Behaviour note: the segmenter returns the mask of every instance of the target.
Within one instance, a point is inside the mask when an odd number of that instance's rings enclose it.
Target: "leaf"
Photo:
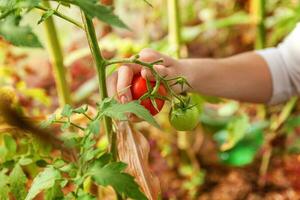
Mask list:
[[[243,166],[251,163],[255,157],[255,156],[257,152],[260,148],[263,143],[263,133],[262,129],[255,129],[257,128],[250,130],[243,139],[236,144],[233,148],[227,151],[219,152],[219,157],[223,163],[225,163],[232,166]]]
[[[38,24],[40,24],[47,19],[52,16],[55,12],[55,10],[51,9],[48,10],[44,13],[43,14],[38,22]]]
[[[0,199],[1,200],[5,200],[9,199],[8,192],[9,194],[9,188],[7,184],[8,184],[8,178],[2,170],[0,173]]]
[[[79,114],[83,114],[87,112],[88,111],[88,107],[89,106],[86,105],[82,106],[73,110],[73,112]]]
[[[87,162],[91,160],[92,160],[98,156],[101,151],[100,149],[94,149],[92,148],[88,150],[81,155],[82,156],[82,160],[85,162]]]
[[[62,132],[63,131],[67,129],[71,126],[71,122],[67,121],[66,123],[65,121],[61,127]]]
[[[34,34],[29,26],[19,26],[21,18],[19,17],[14,16],[10,16],[0,22],[0,35],[2,35],[6,40],[10,42],[16,46],[31,47],[42,47],[42,45],[38,39],[38,37]]]
[[[105,153],[99,157],[94,163],[96,165],[98,166],[96,167],[103,167],[109,163],[112,159],[112,155],[109,153]]]
[[[224,105],[218,110],[218,114],[223,117],[227,117],[231,116],[235,113],[236,113],[239,108],[239,103],[235,101],[231,101],[229,102]]]
[[[25,166],[31,164],[33,161],[31,158],[23,157],[19,160],[19,164],[22,166]]]
[[[91,121],[88,125],[88,129],[94,134],[99,134],[100,130],[100,122],[97,120],[93,120],[95,121]]]
[[[78,196],[78,200],[97,200],[97,198],[89,194],[85,193],[82,194]]]
[[[249,121],[249,119],[247,115],[242,115],[234,119],[227,125],[227,129],[226,130],[228,133],[228,137],[225,143],[220,146],[221,150],[224,151],[228,150],[231,148],[239,141],[243,138],[247,130],[250,126]]]
[[[294,129],[300,126],[300,116],[295,116],[288,118],[288,119],[285,123],[283,127],[283,130],[288,133],[290,133],[294,131]]]
[[[4,135],[3,138],[5,147],[8,152],[8,154],[13,155],[15,154],[17,149],[17,145],[14,139],[11,135]]]
[[[53,187],[56,181],[56,180],[60,179],[61,176],[58,170],[57,170],[52,167],[48,167],[48,168],[41,172],[34,178],[33,183],[25,199],[26,200],[31,200],[43,190],[49,189],[49,188]]]
[[[100,20],[110,25],[122,28],[128,28],[126,24],[117,16],[113,13],[113,10],[106,6],[101,5],[96,1],[78,0],[74,0],[72,3],[78,6],[91,18],[97,17]]]
[[[47,191],[46,189],[45,196],[45,200],[58,200],[63,199],[64,195],[61,189],[60,181],[55,181],[55,182],[54,186],[50,188]]]
[[[91,170],[92,177],[97,184],[104,186],[111,186],[120,194],[125,195],[130,198],[138,200],[145,200],[147,199],[144,194],[140,191],[138,184],[134,181],[134,177],[122,171],[126,168],[126,164],[121,162],[112,162],[104,166],[94,165],[94,166]]]
[[[159,128],[158,124],[153,117],[149,112],[149,111],[139,104],[138,101],[132,101],[128,103],[124,104],[119,103],[115,100],[111,98],[106,98],[101,102],[100,106],[101,114],[110,117],[123,121],[128,119],[127,118],[126,114],[128,113],[132,113],[156,127]]]
[[[63,109],[61,113],[62,116],[65,117],[71,117],[73,110],[71,106],[67,104],[66,104]]]
[[[155,200],[160,198],[158,198],[160,191],[160,187],[158,178],[154,177],[149,166],[148,159],[150,148],[148,143],[144,136],[139,132],[135,131],[129,124],[128,122],[119,122],[118,125],[117,141],[118,151],[118,155],[121,161],[128,164],[126,171],[130,174],[134,176],[141,187],[143,191],[150,200]]]
[[[20,9],[25,9],[29,10],[33,8],[33,7],[38,5],[41,1],[42,0],[1,0],[0,3],[0,11],[4,11]]]
[[[20,166],[21,165],[16,165],[10,174],[9,178],[9,182],[11,187],[11,191],[13,194],[16,200],[21,200],[25,199],[26,195],[26,186],[27,178],[22,169]]]

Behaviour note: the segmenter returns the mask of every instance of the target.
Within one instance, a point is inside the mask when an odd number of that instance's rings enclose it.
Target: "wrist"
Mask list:
[[[192,88],[195,83],[196,85],[197,74],[195,74],[195,67],[196,66],[192,65],[193,61],[189,61],[192,59],[179,59],[181,60],[176,60],[176,62],[171,65],[168,69],[168,77],[169,79],[173,79],[179,77],[184,77],[190,86],[191,84]],[[180,84],[179,86],[178,84],[174,86],[173,87],[174,91],[178,93],[189,91],[188,92],[192,89],[186,84],[185,83],[183,89]],[[169,83],[172,84],[176,81],[172,82]]]
[[[211,80],[215,78],[215,71],[216,67],[220,65],[218,59],[204,58],[200,58],[202,59],[183,59],[179,60],[178,71],[181,76],[185,77],[191,86],[192,87],[186,87],[186,91],[189,92],[202,92],[203,87],[205,83],[209,83],[210,81]]]

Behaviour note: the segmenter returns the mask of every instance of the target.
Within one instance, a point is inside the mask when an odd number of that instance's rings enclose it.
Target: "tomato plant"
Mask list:
[[[118,160],[116,143],[117,121],[127,121],[127,113],[132,113],[156,127],[159,127],[153,116],[163,107],[165,100],[175,100],[182,101],[182,96],[175,93],[171,87],[174,83],[183,85],[187,82],[181,77],[169,79],[162,77],[155,71],[153,66],[162,62],[162,59],[150,63],[141,61],[138,56],[123,59],[107,60],[102,56],[98,43],[94,26],[92,20],[96,18],[112,26],[128,29],[127,25],[117,16],[113,12],[113,10],[97,1],[75,0],[55,0],[50,2],[57,6],[53,10],[48,1],[37,0],[7,1],[1,2],[0,11],[0,35],[12,44],[16,46],[35,48],[43,48],[43,44],[31,28],[23,24],[23,17],[32,11],[38,10],[43,12],[37,24],[44,23],[46,36],[46,45],[54,71],[60,106],[63,111],[59,114],[53,114],[41,127],[31,120],[25,120],[28,116],[19,115],[7,101],[0,101],[0,109],[7,124],[19,128],[21,133],[32,133],[33,137],[26,134],[27,143],[29,144],[32,139],[37,137],[42,140],[42,144],[37,144],[41,147],[46,144],[51,146],[53,151],[57,150],[62,153],[53,157],[48,147],[45,155],[41,155],[29,145],[24,149],[18,149],[17,145],[19,142],[16,137],[6,136],[3,139],[6,146],[0,150],[3,154],[0,167],[0,199],[7,199],[10,191],[15,198],[30,200],[36,198],[38,194],[43,193],[46,199],[97,199],[85,186],[88,182],[103,186],[111,186],[116,191],[118,199],[129,198],[142,200],[147,199],[133,177],[124,171],[127,165]],[[69,105],[71,102],[64,64],[58,36],[53,17],[58,17],[71,23],[84,31],[98,75],[99,85],[100,102],[95,106],[96,112],[92,116],[89,112],[88,106],[82,106],[76,109]],[[112,98],[108,98],[106,83],[106,68],[112,64],[133,63],[149,69],[155,78],[156,82],[149,82],[139,77],[135,77],[133,87],[134,99],[138,99],[142,102],[134,101],[124,104],[120,104]],[[102,122],[108,141],[108,146],[104,149],[97,148],[96,141],[98,137],[100,120]],[[82,20],[78,21],[60,12],[62,6],[67,8],[74,6],[80,9]],[[52,133],[52,124],[60,125],[62,136],[58,137]],[[26,174],[27,168],[34,169],[34,173],[29,173],[33,179],[31,184],[27,186],[28,178]],[[85,123],[81,124],[73,120],[73,115],[79,115],[85,118]],[[68,185],[72,186],[66,194],[62,192]],[[71,158],[65,156],[65,152],[73,152]]]
[[[157,90],[157,94],[162,98],[156,97],[158,98],[153,97],[149,97],[141,99],[141,105],[142,105],[153,115],[155,115],[163,108],[165,101],[162,97],[165,97],[167,94],[165,87],[161,84],[160,84]],[[148,90],[148,87],[154,87],[156,82],[152,81],[147,84],[147,80],[145,79],[140,75],[136,75],[133,77],[131,89],[132,96],[134,100],[139,100],[143,95],[147,94]]]

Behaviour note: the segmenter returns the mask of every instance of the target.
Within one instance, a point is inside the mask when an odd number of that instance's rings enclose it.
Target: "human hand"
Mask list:
[[[134,75],[141,74],[142,77],[151,81],[154,81],[154,78],[152,74],[149,69],[143,67],[137,64],[127,64],[123,65],[107,79],[107,84],[108,92],[109,96],[116,96],[121,103],[125,103],[132,100],[132,96],[130,88]],[[161,59],[162,63],[154,65],[154,68],[159,75],[163,77],[174,78],[181,74],[180,66],[179,61],[151,49],[143,49],[139,54],[139,60],[145,62],[153,62]]]

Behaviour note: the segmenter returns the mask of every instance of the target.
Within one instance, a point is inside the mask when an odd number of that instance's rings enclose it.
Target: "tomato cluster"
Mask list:
[[[140,98],[146,93],[148,92],[147,83],[146,79],[145,79],[140,75],[136,75],[133,77],[131,89],[132,96],[134,100],[138,100]],[[150,110],[149,111],[152,115],[156,115],[163,107],[165,102],[165,100],[159,98],[155,98],[155,103],[156,101],[157,108],[153,105],[150,99],[151,98],[147,98],[140,101],[141,105],[143,105],[146,109]],[[161,84],[158,89],[158,94],[162,96],[167,96],[167,92],[164,86]],[[153,88],[154,87],[156,82],[155,81],[151,81],[150,84]]]
[[[197,107],[191,103],[190,99],[187,99],[182,102],[177,103],[173,105],[171,110],[169,114],[169,120],[172,126],[176,129],[180,131],[189,131],[194,129],[197,125],[199,121],[199,111]],[[135,75],[132,81],[131,90],[132,96],[134,100],[139,100],[142,96],[148,92],[147,84],[147,80],[146,80],[140,75]],[[141,105],[143,105],[152,115],[156,115],[164,106],[165,100],[160,98],[154,98],[156,104],[156,108],[153,104],[150,98],[148,97],[140,101]],[[157,92],[159,95],[164,97],[168,95],[165,87],[161,84],[158,89]],[[150,86],[154,87],[156,83],[155,81],[150,81]]]

